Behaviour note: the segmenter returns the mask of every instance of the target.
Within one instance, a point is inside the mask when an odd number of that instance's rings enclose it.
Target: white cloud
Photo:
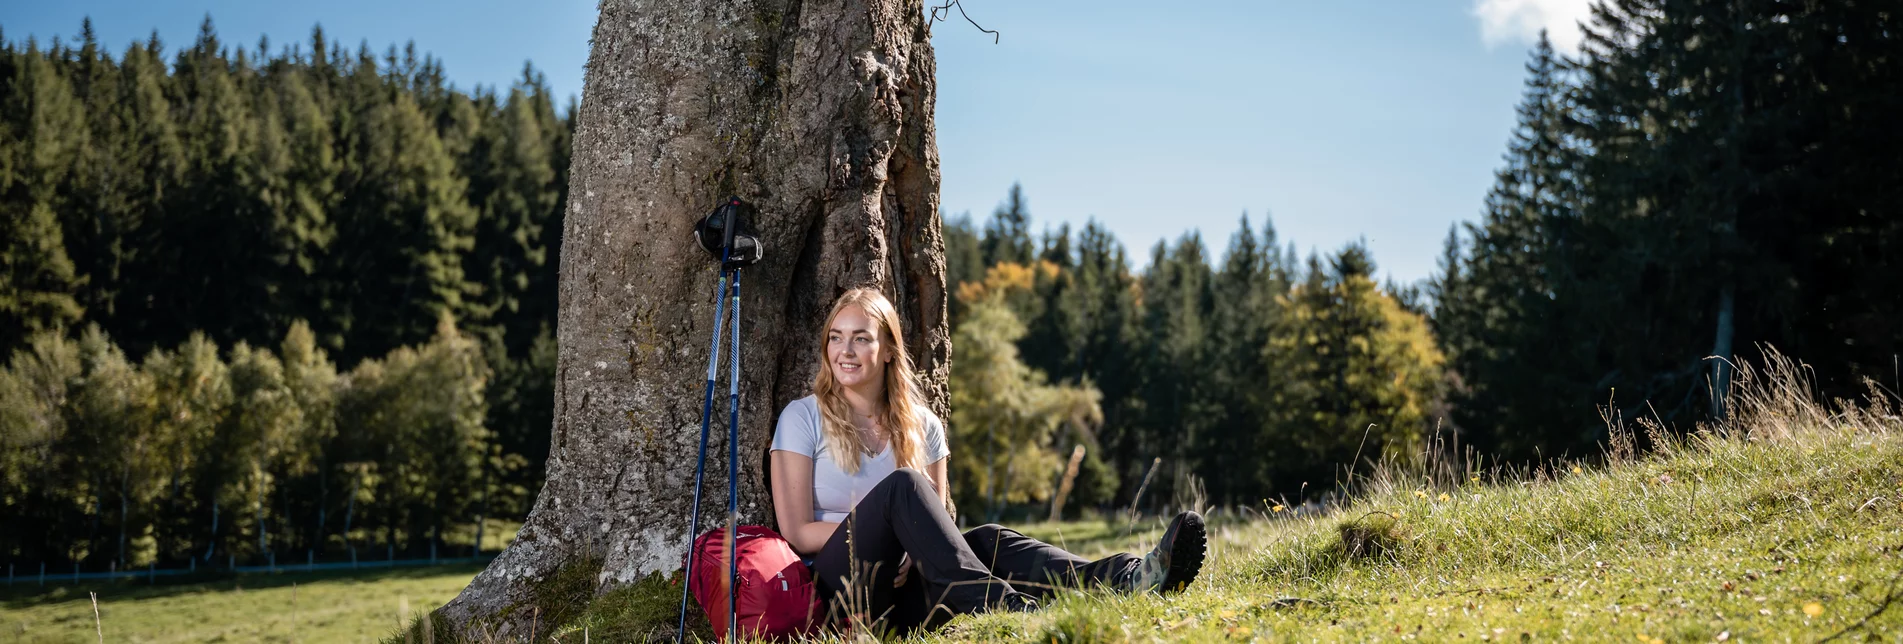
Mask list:
[[[1480,22],[1482,42],[1490,48],[1505,44],[1530,44],[1536,41],[1540,30],[1546,29],[1555,48],[1565,52],[1575,52],[1582,37],[1577,24],[1588,19],[1592,0],[1475,0],[1473,12]]]

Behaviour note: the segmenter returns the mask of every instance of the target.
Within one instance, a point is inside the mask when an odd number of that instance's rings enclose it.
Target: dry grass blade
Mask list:
[[[89,592],[93,613],[95,620],[96,633],[100,644],[103,644],[103,629],[97,602],[97,592]]]

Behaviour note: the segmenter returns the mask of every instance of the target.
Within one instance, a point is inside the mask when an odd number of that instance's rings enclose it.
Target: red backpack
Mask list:
[[[812,574],[783,536],[763,526],[738,526],[736,548],[738,555],[738,628],[746,639],[779,639],[809,633],[820,624],[821,604]],[[708,616],[717,637],[727,638],[728,616],[727,559],[724,552],[725,529],[714,529],[698,537],[694,544],[693,570],[688,571],[692,594]]]

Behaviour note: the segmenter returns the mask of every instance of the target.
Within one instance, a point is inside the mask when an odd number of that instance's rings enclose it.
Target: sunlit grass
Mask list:
[[[312,574],[254,574],[183,584],[124,582],[73,586],[50,581],[45,591],[25,584],[0,596],[0,642],[93,642],[98,638],[88,592],[99,593],[99,627],[106,642],[375,642],[412,617],[449,601],[480,569],[479,564]]]
[[[1677,439],[1651,428],[1653,452],[1634,455],[1635,437],[1618,424],[1604,460],[1527,471],[1474,471],[1461,462],[1423,458],[1415,467],[1388,467],[1361,483],[1358,501],[1327,513],[1276,512],[1273,505],[1211,518],[1209,564],[1193,586],[1181,594],[1124,596],[1101,591],[1065,592],[1036,613],[966,616],[916,641],[1069,642],[1391,640],[1566,641],[1814,641],[1837,635],[1851,641],[1903,640],[1903,419],[1879,397],[1862,407],[1822,407],[1806,400],[1804,383],[1787,370],[1768,380],[1746,381],[1730,423]],[[396,570],[354,577],[252,576],[180,587],[101,586],[105,638],[115,641],[289,641],[361,641],[392,637],[406,602],[415,615],[452,597],[476,570]],[[610,641],[672,634],[678,587],[656,577],[555,613],[573,616],[548,627],[564,641]],[[93,625],[85,587],[7,596],[0,632],[27,642],[92,640]],[[1026,532],[1089,557],[1147,550],[1161,534],[1161,520],[1116,518],[1019,526]],[[298,609],[291,608],[289,581],[299,580]]]
[[[482,567],[478,563],[423,567],[369,568],[361,570],[219,576],[210,571],[196,579],[158,578],[154,584],[141,579],[75,584],[51,576],[43,588],[36,578],[18,577],[12,587],[0,587],[0,642],[54,642],[97,641],[99,628],[108,642],[347,642],[378,641],[412,618],[453,598]],[[445,546],[438,554],[444,558],[467,557],[476,533],[474,524],[445,529]],[[490,519],[483,532],[484,552],[492,554],[506,545],[519,528],[518,522]],[[363,552],[366,565],[381,563],[383,550]],[[96,628],[89,593],[98,592],[100,613]]]
[[[1613,438],[1602,459],[1527,470],[1480,469],[1465,461],[1430,452],[1357,481],[1356,501],[1330,512],[1276,510],[1274,503],[1212,518],[1209,562],[1193,586],[1181,594],[1124,596],[1099,590],[1063,593],[1035,613],[966,616],[914,640],[1042,642],[1473,640],[1484,641],[1812,641],[1830,638],[1882,641],[1903,640],[1903,424],[1886,393],[1876,392],[1861,405],[1813,403],[1801,367],[1779,361],[1770,375],[1743,371],[1729,422],[1681,435],[1650,424],[1608,420]],[[1115,551],[1143,552],[1161,535],[1161,519],[1107,520],[1022,526],[1025,531],[1091,558]],[[653,622],[653,611],[590,611],[591,625]],[[1636,448],[1641,431],[1653,449],[1641,455]],[[660,633],[672,624],[649,624],[641,632]]]
[[[1212,522],[1211,561],[1195,586],[1180,595],[1123,597],[1095,592],[1066,594],[1038,614],[965,617],[924,641],[1371,640],[1495,640],[1668,641],[1815,640],[1840,634],[1853,640],[1896,641],[1903,633],[1903,451],[1903,423],[1888,405],[1828,410],[1803,398],[1803,382],[1788,370],[1767,381],[1746,382],[1732,424],[1679,440],[1657,433],[1658,451],[1639,458],[1615,444],[1602,466],[1569,466],[1529,472],[1384,472],[1367,485],[1364,498],[1337,512],[1303,518]],[[1155,536],[1153,529],[1124,538],[1089,542],[1095,551],[1142,550]],[[1353,545],[1372,520],[1393,539],[1392,547],[1357,550]],[[1055,526],[1045,526],[1038,535],[1055,539]]]
[[[1845,630],[1896,597],[1903,544],[1903,441],[1894,436],[1845,434],[1800,445],[1725,444],[1705,452],[1646,459],[1542,482],[1467,486],[1425,498],[1399,491],[1380,494],[1338,514],[1284,521],[1214,523],[1210,566],[1194,587],[1179,595],[1125,597],[1088,592],[1064,596],[1041,614],[967,617],[927,641],[982,640],[1120,641],[1162,639],[1534,639],[1627,640],[1642,636],[1670,641],[1785,638],[1813,640]],[[1355,558],[1344,553],[1340,525],[1376,510],[1393,514],[1401,546],[1383,555]],[[1889,642],[1903,634],[1903,606],[1852,632]],[[1154,532],[1129,539],[1122,549],[1141,550]]]

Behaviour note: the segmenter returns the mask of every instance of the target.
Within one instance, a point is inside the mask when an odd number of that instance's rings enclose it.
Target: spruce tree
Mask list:
[[[83,106],[75,95],[71,83],[52,62],[60,52],[42,53],[31,39],[24,51],[6,49],[5,91],[0,93],[0,153],[5,157],[0,163],[0,351],[18,347],[33,333],[62,329],[79,321],[83,312],[75,295],[83,282],[68,254],[58,215],[64,206],[62,190],[75,173],[74,162],[87,145]]]
[[[1572,424],[1559,419],[1580,409],[1540,401],[1570,387],[1566,375],[1578,361],[1568,350],[1576,345],[1552,330],[1559,322],[1553,301],[1557,264],[1555,233],[1575,217],[1577,154],[1565,146],[1567,112],[1560,61],[1543,32],[1527,63],[1526,88],[1504,162],[1485,203],[1480,222],[1466,226],[1472,249],[1463,249],[1458,230],[1450,230],[1438,275],[1433,284],[1435,329],[1463,386],[1451,392],[1455,425],[1469,434],[1468,442],[1507,460],[1532,458],[1537,448],[1572,447],[1574,438],[1551,430]]]
[[[1035,257],[1035,248],[1029,230],[1031,216],[1020,185],[1014,183],[1009,192],[1006,201],[999,206],[984,227],[981,249],[986,267],[1005,262],[1029,265]]]
[[[1311,255],[1304,281],[1289,292],[1263,353],[1271,371],[1283,376],[1269,392],[1270,404],[1261,440],[1264,474],[1278,496],[1324,490],[1349,481],[1362,462],[1383,458],[1407,459],[1420,453],[1427,430],[1429,406],[1438,394],[1443,357],[1424,319],[1403,309],[1393,297],[1380,291],[1371,278],[1375,266],[1363,247],[1354,243],[1331,257],[1326,267]]]
[[[357,124],[348,141],[356,164],[344,181],[331,279],[339,281],[340,300],[352,344],[344,349],[347,360],[381,354],[397,346],[420,343],[430,338],[438,315],[461,313],[474,286],[466,280],[460,255],[471,247],[477,213],[464,201],[464,179],[454,173],[454,163],[415,102],[380,79],[373,61],[363,54],[347,84],[376,89],[369,95],[359,94]]]

